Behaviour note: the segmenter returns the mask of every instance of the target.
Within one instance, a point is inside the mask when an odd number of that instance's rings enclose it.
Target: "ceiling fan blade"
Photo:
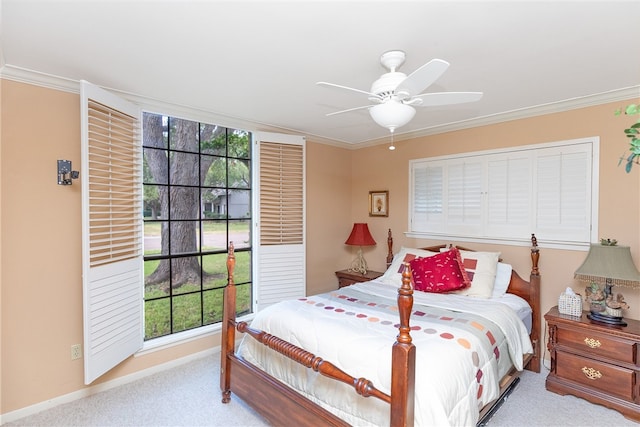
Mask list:
[[[321,82],[316,82],[317,85],[324,86],[339,88],[364,94],[370,97],[373,97],[377,99],[382,100],[382,97],[371,92],[358,89],[326,82],[319,81]]]
[[[326,116],[331,116],[348,112],[364,109],[367,109],[373,107],[373,105],[368,105],[366,106],[362,106],[334,112],[326,114]]]
[[[483,94],[482,92],[440,92],[438,93],[426,93],[413,97],[407,104],[415,106],[424,107],[440,106],[445,105],[473,102],[477,101],[482,98]]]
[[[433,59],[410,74],[396,87],[395,92],[398,95],[407,97],[419,94],[432,84],[446,71],[449,66],[449,63],[440,59]]]

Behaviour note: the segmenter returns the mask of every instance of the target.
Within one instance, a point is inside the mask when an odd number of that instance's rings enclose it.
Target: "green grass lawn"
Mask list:
[[[227,282],[226,253],[202,256],[203,270],[207,274],[200,290],[200,283],[186,284],[172,290],[173,297],[170,297],[165,285],[159,284],[145,287],[145,339],[150,339],[170,334],[172,322],[174,333],[222,321],[223,290]],[[236,266],[234,274],[234,282],[239,284],[237,288],[237,302],[236,307],[237,313],[249,312],[251,308],[250,252],[236,252]],[[144,278],[155,272],[160,260],[144,261]]]

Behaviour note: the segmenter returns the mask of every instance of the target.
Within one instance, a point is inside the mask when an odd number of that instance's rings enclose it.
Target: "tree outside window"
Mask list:
[[[151,113],[143,113],[144,241],[145,263],[145,339],[150,339],[218,322],[222,320],[222,291],[227,279],[226,256],[229,241],[233,241],[236,249],[237,266],[234,277],[239,292],[238,313],[249,312],[251,308],[251,136],[249,132]]]

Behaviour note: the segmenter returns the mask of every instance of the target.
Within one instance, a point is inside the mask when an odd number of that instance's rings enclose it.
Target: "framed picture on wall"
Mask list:
[[[388,217],[388,213],[389,207],[388,208],[389,192],[387,191],[369,191],[369,216],[374,217],[378,216],[381,217]]]

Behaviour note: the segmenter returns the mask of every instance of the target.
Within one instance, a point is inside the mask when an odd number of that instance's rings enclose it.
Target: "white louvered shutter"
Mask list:
[[[89,384],[141,348],[143,343],[143,259],[141,217],[142,205],[141,182],[141,151],[139,141],[139,108],[105,91],[86,82],[81,82],[82,161],[81,177],[82,187],[84,353],[85,384]]]
[[[257,310],[279,301],[304,296],[306,292],[305,211],[305,142],[303,137],[277,134],[257,133],[254,137],[254,143],[259,157],[257,178],[258,186],[257,199],[258,209],[257,234],[258,238],[256,284]]]
[[[533,182],[532,174],[533,164],[531,153],[526,151],[517,151],[512,153],[501,154],[488,157],[487,161],[488,189],[487,199],[486,234],[493,237],[504,238],[515,236],[527,236],[534,227],[532,216],[532,204]]]
[[[411,194],[412,198],[411,205],[410,220],[413,231],[430,232],[442,231],[446,225],[446,218],[443,199],[444,189],[444,169],[443,165],[436,162],[432,164],[418,162],[412,164],[411,168],[412,176],[411,182],[413,186]]]
[[[483,162],[473,159],[468,159],[461,161],[453,161],[448,164],[445,186],[445,212],[447,219],[448,231],[461,235],[469,235],[481,228],[483,219],[483,201],[484,173]]]
[[[582,145],[577,144],[559,148],[539,150],[537,154],[537,167],[536,228],[537,238],[542,239],[552,240],[561,234],[564,240],[576,242],[590,242],[591,209],[592,193],[591,189],[592,179],[591,173],[592,153]]]

